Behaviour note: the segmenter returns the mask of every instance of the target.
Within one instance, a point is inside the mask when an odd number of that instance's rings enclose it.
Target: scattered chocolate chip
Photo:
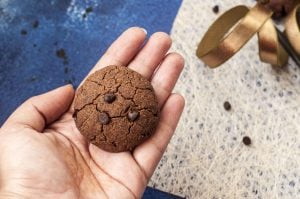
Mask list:
[[[20,33],[22,34],[20,35],[27,35],[27,31],[24,29],[22,29]]]
[[[243,141],[244,144],[248,146],[249,145],[251,145],[251,141],[250,137],[246,136],[244,136],[242,141]]]
[[[85,9],[85,13],[82,14],[82,17],[85,18],[86,18],[89,13],[93,11],[93,7],[88,7]]]
[[[37,20],[35,21],[34,21],[32,25],[34,27],[32,28],[37,28],[39,25],[39,21]]]
[[[100,123],[105,125],[109,123],[110,121],[110,119],[107,113],[103,112],[99,114],[99,121]]]
[[[84,10],[86,11],[84,12],[89,13],[93,11],[93,7],[89,7]]]
[[[56,56],[62,59],[63,59],[64,62],[63,62],[66,66],[68,63],[68,58],[66,53],[64,49],[62,48],[56,51]]]
[[[60,49],[56,51],[56,53],[57,57],[65,59],[66,58],[66,54],[64,49]]]
[[[131,120],[131,122],[136,120],[139,116],[139,112],[135,111],[129,111],[127,116],[129,120],[130,122]]]
[[[216,4],[213,8],[213,12],[216,14],[220,13],[219,12],[219,6],[217,5]]]
[[[231,104],[227,101],[225,101],[223,105],[225,110],[229,111],[231,108]]]
[[[110,93],[106,94],[104,97],[104,101],[108,103],[112,103],[114,100],[115,102],[116,96],[117,95]]]

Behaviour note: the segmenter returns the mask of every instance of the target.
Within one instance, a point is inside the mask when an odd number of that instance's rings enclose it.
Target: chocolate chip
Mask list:
[[[93,11],[93,7],[89,7],[85,9],[86,13],[89,13]]]
[[[56,51],[56,56],[60,58],[66,59],[67,58],[65,50],[62,48]]]
[[[110,121],[110,119],[107,113],[103,112],[101,113],[100,113],[99,117],[99,121],[100,123],[105,125],[109,123]]]
[[[213,12],[216,14],[219,13],[219,6],[217,5],[216,4],[213,8]]]
[[[249,145],[251,145],[251,141],[250,137],[246,136],[244,136],[242,141],[243,141],[244,144],[248,146]]]
[[[231,108],[231,104],[227,101],[225,101],[223,105],[225,110],[229,111]]]
[[[135,121],[139,116],[139,112],[135,111],[129,111],[127,116],[130,122],[131,121]]]
[[[22,34],[20,35],[27,35],[27,31],[23,29],[22,29],[20,33]]]
[[[104,101],[108,103],[112,103],[114,100],[115,102],[116,96],[117,95],[109,93],[104,96]]]
[[[93,11],[93,7],[89,7],[85,9],[85,13],[83,13],[82,17],[84,18],[88,17],[86,16]]]

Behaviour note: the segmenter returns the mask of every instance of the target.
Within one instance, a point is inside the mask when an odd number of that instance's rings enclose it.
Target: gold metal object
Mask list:
[[[245,6],[237,6],[229,10],[213,23],[204,36],[198,47],[196,54],[202,60],[210,67],[214,68],[225,62],[241,49],[253,35],[258,34],[259,48],[259,55],[261,60],[276,66],[284,66],[288,59],[288,55],[278,40],[276,29],[271,20],[272,11],[266,8],[262,4],[258,3],[251,9]],[[299,6],[291,13],[297,13]],[[297,22],[293,15],[294,21],[289,23]],[[298,36],[296,40],[300,42],[300,38]],[[298,34],[299,32],[299,24],[295,27],[298,27]],[[299,44],[297,48],[300,48]]]
[[[285,31],[290,43],[297,53],[300,54],[300,16],[300,4],[298,4],[290,14],[287,18],[285,25],[286,29]]]

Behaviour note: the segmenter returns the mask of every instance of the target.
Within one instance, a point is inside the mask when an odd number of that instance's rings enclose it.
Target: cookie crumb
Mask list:
[[[66,54],[64,49],[60,49],[56,51],[56,53],[57,57],[65,59],[66,58]]]
[[[251,145],[252,142],[251,141],[250,137],[246,136],[244,136],[242,142],[243,140],[243,143],[247,146]]]
[[[220,13],[219,12],[219,6],[217,5],[216,4],[213,8],[213,12],[216,14]]]
[[[68,58],[66,52],[62,47],[60,50],[59,48],[56,52],[56,56],[59,58],[63,59],[65,61],[63,62],[66,66],[68,63]]]
[[[231,110],[231,104],[227,101],[225,101],[223,105],[225,110],[227,111]]]

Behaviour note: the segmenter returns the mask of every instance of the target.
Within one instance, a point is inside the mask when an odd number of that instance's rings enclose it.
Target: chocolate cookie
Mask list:
[[[139,144],[149,137],[154,131],[158,122],[159,116],[159,112],[158,103],[151,83],[145,78],[136,72],[126,67],[114,66],[108,66],[96,72],[89,76],[78,90],[75,97],[74,108],[74,117],[76,125],[80,132],[92,143],[104,150],[112,152],[118,152],[132,150]]]

